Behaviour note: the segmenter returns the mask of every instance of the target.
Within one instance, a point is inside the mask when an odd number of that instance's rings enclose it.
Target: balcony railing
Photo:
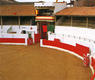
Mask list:
[[[55,21],[55,17],[53,16],[36,16],[36,21],[43,21],[54,22]]]
[[[35,3],[34,6],[37,7],[47,7],[52,6],[53,8],[54,4],[51,2],[44,2],[46,3],[43,2],[41,3]]]

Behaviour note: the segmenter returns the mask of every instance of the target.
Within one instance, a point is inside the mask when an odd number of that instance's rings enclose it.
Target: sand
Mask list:
[[[0,80],[89,80],[89,79],[91,75],[91,71],[89,67],[85,67],[82,62],[83,61],[73,55],[66,52],[59,51],[54,49],[45,48],[41,48],[38,43],[37,45],[27,46],[21,46],[5,45],[0,45]]]

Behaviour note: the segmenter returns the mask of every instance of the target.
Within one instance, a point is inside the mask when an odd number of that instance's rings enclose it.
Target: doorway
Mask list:
[[[38,31],[39,35],[40,33],[41,39],[48,39],[48,31],[53,32],[54,32],[54,28],[55,28],[54,24],[56,23],[52,22],[48,22],[41,21],[37,22]]]
[[[38,25],[38,32],[40,35],[42,40],[43,39],[47,39],[48,38],[47,31],[47,22],[38,22],[37,25],[38,23],[37,27]]]

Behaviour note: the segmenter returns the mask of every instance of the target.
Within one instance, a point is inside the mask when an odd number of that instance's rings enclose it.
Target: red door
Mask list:
[[[47,25],[42,25],[42,33],[43,39],[47,39]]]
[[[42,25],[43,30],[43,34],[45,32],[47,32],[47,25]]]

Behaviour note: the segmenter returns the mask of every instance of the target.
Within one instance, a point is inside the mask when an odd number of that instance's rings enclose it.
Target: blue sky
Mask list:
[[[16,0],[14,1],[25,2],[30,2],[41,1],[51,2],[55,2],[56,0]],[[69,2],[71,0],[58,0],[60,2],[65,1]]]

